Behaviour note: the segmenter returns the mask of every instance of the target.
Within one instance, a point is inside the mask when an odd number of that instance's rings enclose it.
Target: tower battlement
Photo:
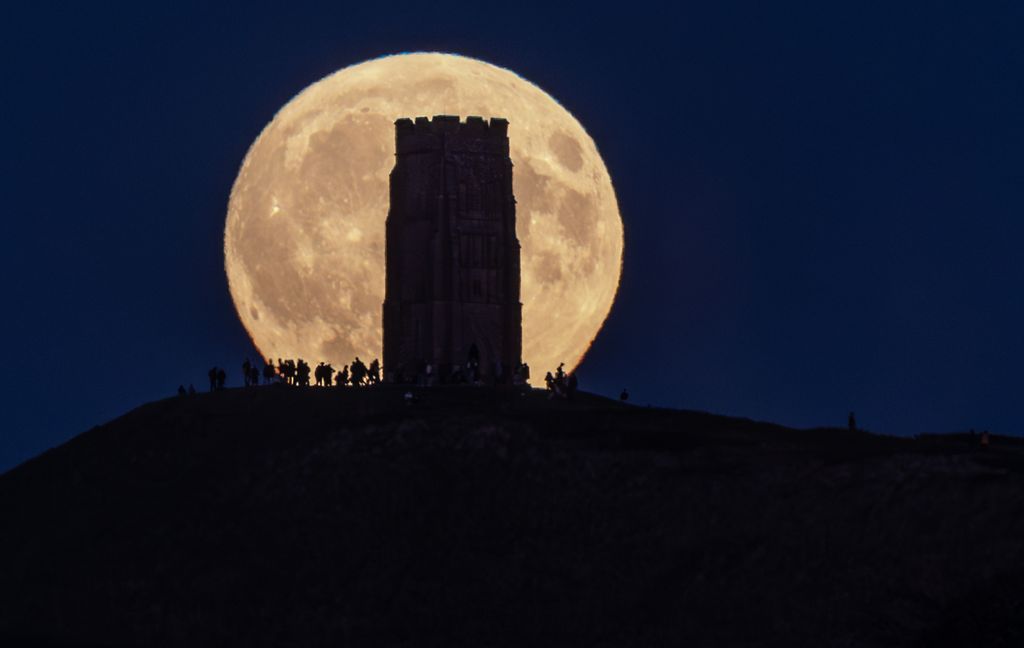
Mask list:
[[[408,118],[401,118],[396,121],[396,135],[401,136],[411,133],[422,134],[430,134],[444,132],[483,137],[507,137],[508,122],[505,118],[493,117],[489,120],[479,116],[467,116],[465,121],[461,121],[460,117],[451,115],[436,115],[432,119],[424,116],[416,117],[415,120]]]
[[[446,115],[436,115],[432,119],[424,116],[396,120],[396,155],[431,151],[445,145],[450,150],[454,150],[508,156],[508,122],[505,118],[493,117],[487,120],[479,116],[467,116],[464,122],[458,116]]]

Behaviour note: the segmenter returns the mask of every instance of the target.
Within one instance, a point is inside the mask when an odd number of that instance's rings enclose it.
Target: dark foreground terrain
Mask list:
[[[585,395],[570,403],[480,388],[434,388],[406,408],[400,389],[308,390],[271,387],[171,399],[146,405],[0,476],[0,644],[7,646],[716,646],[1024,646],[1024,447],[1004,438],[983,452],[964,437],[893,439],[832,429],[802,431],[699,413],[636,408]]]

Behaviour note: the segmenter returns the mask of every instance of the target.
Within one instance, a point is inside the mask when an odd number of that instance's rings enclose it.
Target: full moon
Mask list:
[[[507,118],[521,255],[523,358],[533,370],[534,381],[561,362],[573,369],[582,359],[610,311],[619,283],[623,245],[623,227],[609,174],[591,137],[574,117],[543,90],[510,71],[478,60],[449,54],[421,53],[383,57],[345,68],[307,87],[278,112],[249,149],[231,192],[225,228],[225,263],[230,291],[242,322],[263,356],[331,362],[337,369],[357,355],[366,360],[382,354],[382,305],[385,287],[385,222],[389,205],[389,174],[394,164],[395,119],[440,114]]]

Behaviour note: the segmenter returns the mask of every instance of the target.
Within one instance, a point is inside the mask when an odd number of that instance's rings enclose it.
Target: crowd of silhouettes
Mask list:
[[[313,385],[320,387],[358,387],[378,385],[382,382],[382,369],[379,360],[375,358],[367,365],[358,357],[338,371],[331,364],[321,361],[313,368],[303,359],[268,359],[260,365],[246,358],[241,366],[244,387],[273,384],[306,387]],[[389,381],[406,384],[414,383],[424,386],[434,385],[437,379],[446,384],[484,384],[484,376],[480,370],[480,350],[473,344],[469,349],[465,365],[456,365],[450,374],[438,376],[432,364],[426,363],[411,381],[403,372],[389,374]],[[526,385],[530,377],[529,364],[519,363],[512,372],[508,372],[502,363],[498,363],[492,370],[488,380],[496,384]],[[576,374],[565,374],[564,363],[558,367],[555,377],[549,371],[547,378],[548,389],[563,398],[571,398],[576,390]],[[225,389],[226,371],[222,368],[214,367],[209,370],[210,392]],[[181,386],[178,394],[194,393],[194,388],[190,386],[188,390]]]
[[[382,368],[378,359],[374,359],[367,365],[357,356],[350,365],[344,365],[341,370],[335,370],[330,363],[321,362],[313,369],[302,358],[295,360],[278,358],[276,364],[269,358],[262,369],[263,384],[278,382],[295,386],[310,386],[310,374],[316,386],[351,386],[355,387],[376,385],[382,383]],[[483,384],[483,377],[480,368],[480,354],[474,344],[470,349],[465,366],[456,366],[450,374],[441,376],[441,382],[448,384]],[[495,384],[526,385],[530,375],[529,365],[521,362],[511,374],[506,372],[503,365],[499,363],[491,378]],[[430,363],[426,363],[412,380],[402,371],[390,374],[389,382],[404,384],[414,383],[423,386],[433,386],[438,376]],[[243,374],[251,377],[244,384],[253,387],[259,384],[260,369],[246,361],[243,365]]]
[[[264,384],[276,381],[292,386],[309,387],[311,375],[316,387],[343,387],[348,386],[357,387],[375,385],[381,383],[381,372],[379,360],[375,359],[368,366],[357,356],[350,365],[346,365],[339,371],[335,370],[331,364],[321,361],[314,369],[302,358],[295,360],[278,358],[276,365],[269,358],[263,370]]]
[[[545,384],[546,388],[549,393],[549,398],[560,397],[572,401],[578,388],[578,380],[575,372],[567,373],[564,369],[564,363],[560,363],[553,375],[550,371],[545,374]]]

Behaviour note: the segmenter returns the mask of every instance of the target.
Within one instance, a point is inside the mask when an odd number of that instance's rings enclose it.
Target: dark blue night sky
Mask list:
[[[203,387],[208,366],[225,365],[234,384],[241,360],[257,355],[235,315],[223,271],[222,236],[229,190],[249,144],[282,105],[305,86],[339,68],[384,54],[420,50],[457,52],[512,69],[558,98],[594,136],[615,184],[626,228],[624,274],[617,303],[580,372],[581,387],[611,395],[628,385],[635,402],[714,411],[800,426],[843,425],[850,409],[869,430],[899,435],[973,428],[1024,435],[1021,374],[1024,361],[1024,6],[1019,3],[814,3],[782,9],[775,3],[697,3],[693,7],[628,3],[606,8],[576,3],[444,5],[438,2],[268,5],[176,2],[5,8],[2,48],[4,153],[3,157],[4,397],[0,471],[147,401],[170,396],[181,382]]]

